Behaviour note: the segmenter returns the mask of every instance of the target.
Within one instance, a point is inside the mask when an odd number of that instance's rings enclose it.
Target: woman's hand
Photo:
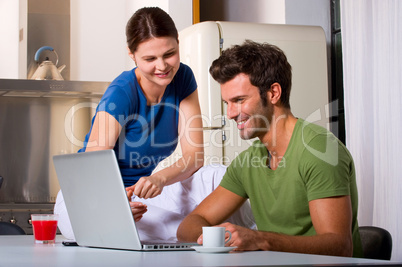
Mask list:
[[[144,204],[140,202],[130,202],[130,205],[131,209],[135,222],[137,222],[142,218],[144,213],[147,212],[147,206]]]
[[[140,202],[133,202],[131,201],[133,194],[133,186],[126,188],[127,195],[132,213],[134,218],[135,222],[137,222],[142,218],[144,213],[147,212],[147,206],[144,204]]]
[[[153,198],[161,194],[162,191],[165,184],[162,177],[155,175],[151,175],[153,176],[144,177],[140,178],[137,183],[130,187],[126,188],[127,194],[130,200],[133,194],[140,198],[148,199],[149,198]]]

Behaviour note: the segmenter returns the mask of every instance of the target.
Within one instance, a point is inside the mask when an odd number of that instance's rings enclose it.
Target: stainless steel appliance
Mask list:
[[[0,174],[2,182],[0,186],[0,221],[8,221],[19,225],[29,234],[33,233],[30,221],[30,213],[48,213],[53,211],[53,207],[59,188],[58,180],[53,167],[52,156],[57,154],[74,153],[82,146],[82,142],[90,126],[90,121],[93,115],[97,104],[109,84],[105,82],[48,81],[0,79]]]

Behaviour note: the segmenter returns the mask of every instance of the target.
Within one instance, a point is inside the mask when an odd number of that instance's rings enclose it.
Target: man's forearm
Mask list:
[[[353,245],[351,237],[328,233],[314,236],[291,236],[268,232],[257,231],[258,233],[258,237],[256,241],[258,243],[258,247],[262,250],[280,251],[287,252],[301,253],[314,254],[329,255],[350,257],[353,253]]]
[[[179,241],[188,242],[196,242],[198,238],[202,233],[202,226],[212,226],[204,218],[198,215],[194,215],[190,214],[185,218],[179,226],[177,232],[177,237]]]

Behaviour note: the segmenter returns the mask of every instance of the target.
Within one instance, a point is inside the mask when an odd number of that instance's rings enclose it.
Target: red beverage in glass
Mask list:
[[[33,229],[35,237],[35,239],[41,241],[54,240],[56,235],[57,227],[57,220],[50,220],[46,221],[32,221]]]
[[[49,243],[51,244],[55,243],[56,234],[57,230],[58,215],[56,214],[31,214],[31,219],[33,228],[35,243],[40,243],[45,244]]]

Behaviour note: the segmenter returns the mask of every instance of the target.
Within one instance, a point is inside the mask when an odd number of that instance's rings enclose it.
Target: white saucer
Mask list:
[[[231,247],[210,247],[196,246],[191,247],[197,251],[197,252],[202,253],[225,253],[230,251],[238,247],[235,246]]]

